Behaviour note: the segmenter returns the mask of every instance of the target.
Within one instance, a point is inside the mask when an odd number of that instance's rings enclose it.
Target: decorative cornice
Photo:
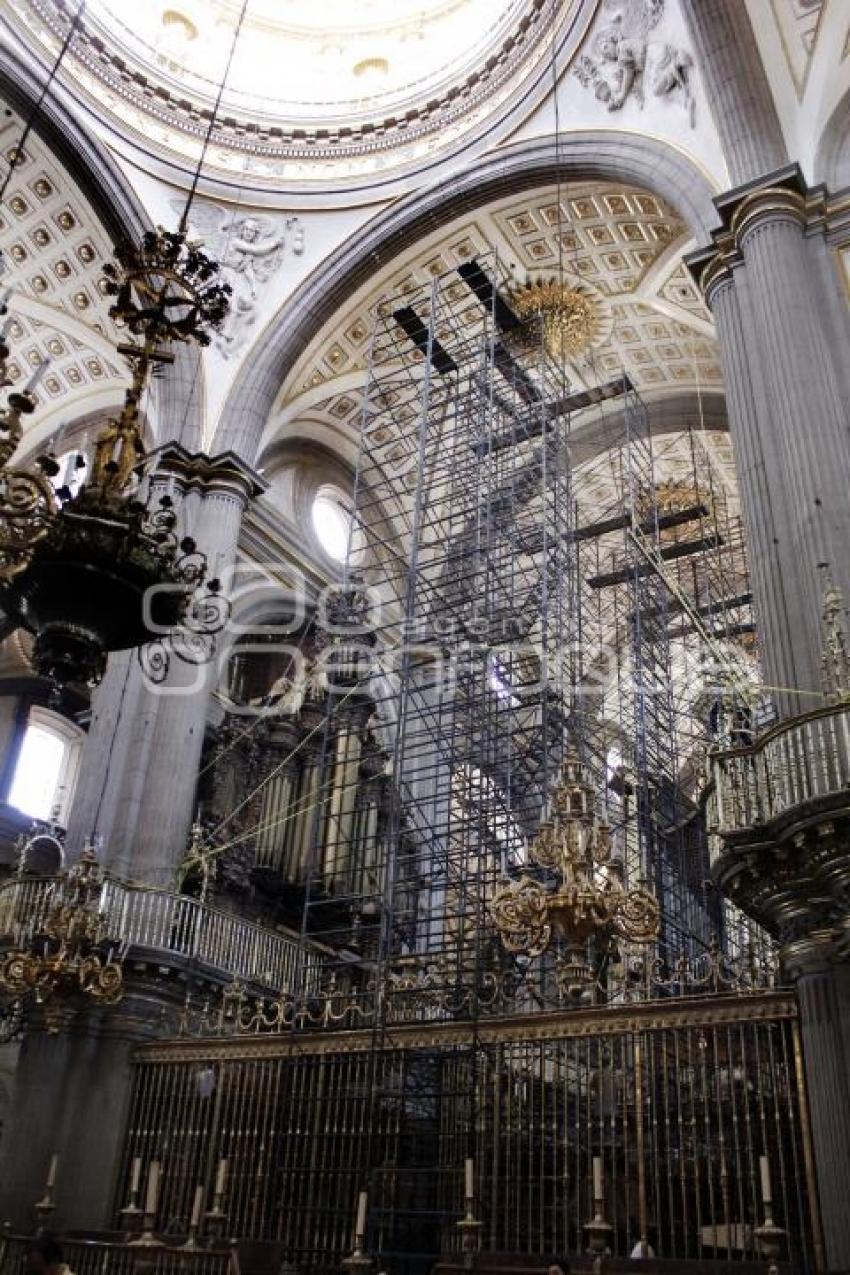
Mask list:
[[[640,1003],[614,1009],[607,1007],[576,1011],[545,1013],[479,1021],[475,1024],[457,1021],[388,1027],[383,1035],[387,1049],[433,1049],[566,1039],[587,1038],[622,1033],[797,1018],[797,1000],[792,992],[780,991]],[[319,1033],[171,1040],[140,1047],[136,1056],[142,1062],[179,1063],[362,1053],[374,1048],[374,1033],[372,1029]]]
[[[843,215],[843,206],[839,203],[829,206],[824,186],[808,188],[798,164],[793,164],[717,197],[714,202],[721,219],[721,225],[712,232],[710,244],[688,255],[684,262],[704,294],[709,307],[721,286],[730,282],[734,268],[743,262],[743,248],[748,236],[761,226],[774,221],[791,220],[812,234],[828,228],[832,217]]]
[[[179,443],[168,443],[159,451],[157,468],[159,472],[176,478],[184,492],[198,490],[208,494],[212,492],[229,492],[240,497],[246,505],[267,490],[268,484],[262,477],[233,451],[226,451],[212,457],[202,452],[191,453]]]
[[[235,184],[232,179],[238,167],[240,192],[250,180],[258,192],[279,191],[283,183],[309,199],[320,184],[323,201],[335,191],[349,203],[353,195],[407,180],[412,163],[420,171],[490,136],[496,116],[505,124],[501,137],[550,90],[550,48],[556,43],[560,63],[567,66],[587,33],[598,0],[577,0],[567,7],[562,0],[526,0],[512,27],[489,56],[483,51],[479,65],[426,101],[403,106],[386,116],[351,122],[345,117],[314,126],[282,118],[279,123],[248,114],[237,117],[229,105],[215,126],[215,148],[232,156],[216,170],[208,164],[204,187],[218,198]],[[188,100],[185,92],[150,75],[144,66],[129,63],[84,20],[73,46],[82,74],[66,79],[67,87],[81,105],[104,118],[107,125],[145,155],[153,169],[189,172],[187,138],[200,147],[210,118],[211,103]],[[55,41],[63,38],[75,7],[64,0],[27,0],[9,28],[32,45],[36,28],[47,28]],[[315,163],[315,176],[296,169]],[[336,175],[329,170],[334,164],[343,169]],[[144,127],[145,117],[156,127]],[[91,86],[97,80],[104,92]]]

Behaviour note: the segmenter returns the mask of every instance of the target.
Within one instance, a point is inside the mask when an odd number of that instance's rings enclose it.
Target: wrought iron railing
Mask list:
[[[294,936],[282,934],[179,894],[108,878],[103,883],[99,905],[108,933],[128,946],[131,953],[150,952],[185,958],[208,971],[280,994],[308,991],[318,981],[322,959],[319,951],[301,944]],[[0,945],[17,944],[44,923],[57,878],[14,878],[0,884]]]
[[[710,795],[707,814],[713,856],[722,851],[724,837],[766,824],[804,804],[836,796],[850,789],[850,702],[842,702],[779,723],[750,746],[716,753],[712,758],[713,790]]]
[[[173,1241],[166,1240],[162,1245],[139,1247],[122,1240],[84,1239],[62,1237],[61,1244],[63,1260],[75,1275],[137,1275],[143,1260],[145,1275],[239,1275],[239,1267],[235,1248],[189,1248],[172,1246]],[[33,1243],[32,1237],[7,1236],[0,1239],[0,1275],[25,1275],[27,1254]]]

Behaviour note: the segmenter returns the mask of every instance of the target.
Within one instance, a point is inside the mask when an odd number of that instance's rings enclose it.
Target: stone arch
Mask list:
[[[465,172],[456,174],[387,208],[337,250],[293,294],[270,323],[252,351],[229,394],[215,440],[215,451],[234,450],[250,464],[255,460],[264,427],[281,385],[310,341],[354,291],[417,239],[461,216],[499,198],[557,181],[619,180],[645,187],[664,198],[678,210],[698,242],[706,242],[717,219],[711,186],[704,172],[684,153],[656,139],[614,130],[583,130],[557,140],[551,137],[508,145]]]
[[[33,128],[91,205],[107,233],[115,240],[139,237],[144,230],[151,228],[150,220],[136,192],[109,152],[77,118],[62,97],[60,90],[53,88],[39,105]],[[175,361],[156,382],[159,414],[167,440],[169,420],[176,423],[175,434],[182,429],[182,442],[191,449],[199,445],[202,434],[201,396],[197,393],[199,353],[181,345],[175,352]],[[8,47],[0,46],[0,99],[26,119],[35,108],[42,90],[45,73],[29,56],[19,56]]]
[[[815,155],[814,172],[814,181],[825,183],[830,191],[845,189],[850,187],[850,89],[841,98],[829,117],[820,137]]]

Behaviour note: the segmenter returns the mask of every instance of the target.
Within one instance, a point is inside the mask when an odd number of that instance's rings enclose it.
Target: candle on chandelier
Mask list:
[[[49,358],[41,361],[34,369],[25,387],[25,392],[30,394],[35,391],[46,372],[50,364],[51,360]]]
[[[763,1204],[768,1205],[772,1204],[772,1189],[770,1175],[770,1169],[768,1157],[764,1155],[759,1159],[760,1166],[761,1188]]]
[[[197,1185],[195,1189],[190,1225],[191,1229],[196,1229],[200,1223],[201,1215],[203,1204],[204,1189],[202,1185]]]
[[[358,1241],[365,1237],[366,1229],[366,1220],[368,1200],[368,1195],[366,1191],[361,1191],[358,1196],[358,1203],[355,1230],[355,1236]]]
[[[215,1194],[219,1196],[223,1195],[225,1189],[227,1174],[227,1158],[220,1158],[218,1165],[215,1187]]]
[[[594,1156],[592,1165],[593,1175],[593,1187],[594,1201],[602,1201],[604,1197],[603,1194],[603,1186],[602,1163],[601,1157]]]
[[[51,1190],[55,1185],[58,1166],[59,1158],[57,1153],[53,1153],[50,1163],[46,1183],[47,1190]]]
[[[160,1180],[161,1166],[159,1161],[153,1160],[150,1165],[148,1174],[147,1185],[145,1210],[146,1214],[155,1215],[157,1207]]]
[[[474,1198],[474,1162],[472,1158],[465,1158],[465,1200],[471,1200]]]
[[[138,1192],[140,1184],[141,1168],[141,1157],[135,1157],[132,1163],[130,1186],[130,1193],[134,1198]]]

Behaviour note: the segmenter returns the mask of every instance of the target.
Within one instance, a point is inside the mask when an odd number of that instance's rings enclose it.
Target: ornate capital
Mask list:
[[[802,227],[826,223],[828,213],[824,187],[808,188],[798,165],[794,164],[716,198],[715,203],[722,223],[712,234],[712,243],[688,256],[685,261],[710,306],[723,285],[732,283],[732,269],[743,261],[743,248],[750,233],[769,222],[792,220]]]
[[[164,446],[158,458],[158,474],[175,477],[184,493],[193,490],[208,494],[215,492],[234,495],[245,507],[266,490],[268,484],[234,452],[228,451],[212,457],[203,452],[189,453],[180,443],[172,442]]]

